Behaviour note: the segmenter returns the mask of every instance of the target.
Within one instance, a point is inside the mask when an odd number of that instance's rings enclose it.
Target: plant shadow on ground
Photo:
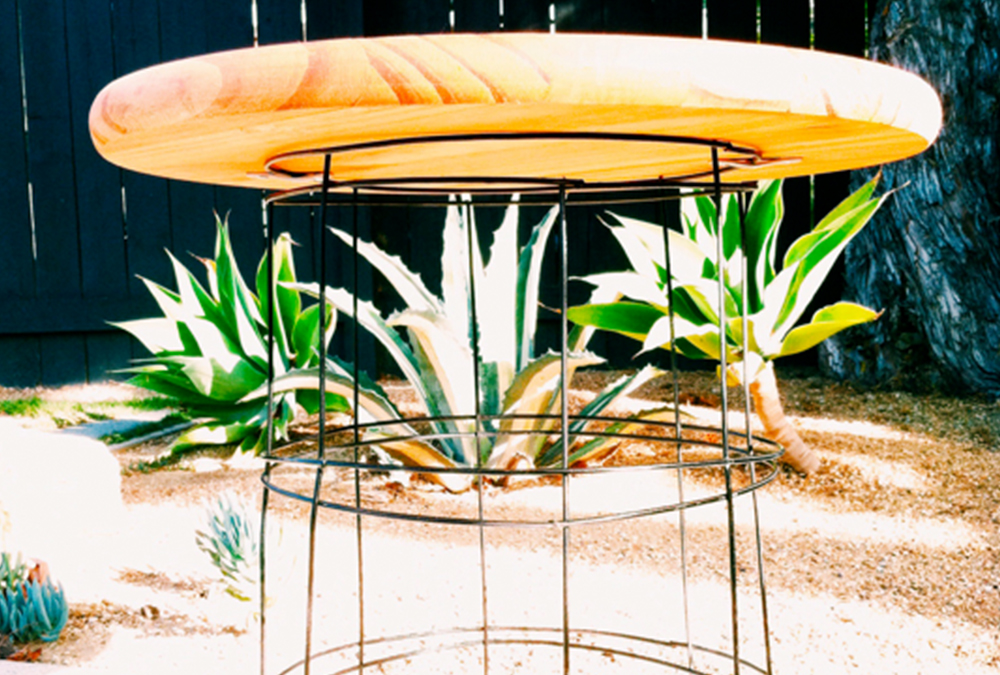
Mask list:
[[[808,478],[787,471],[763,492],[790,506],[804,500],[825,512],[847,515],[850,531],[831,535],[818,528],[811,531],[768,532],[765,538],[765,556],[770,568],[782,570],[774,583],[779,587],[812,587],[845,599],[869,600],[927,618],[957,618],[994,632],[1000,618],[1000,487],[1000,403],[979,396],[955,397],[940,392],[862,391],[824,377],[812,370],[800,368],[780,373],[784,407],[806,442],[820,453],[824,464]],[[719,398],[718,381],[703,374],[681,374],[681,390],[714,404]],[[743,409],[741,392],[730,389],[730,409]]]

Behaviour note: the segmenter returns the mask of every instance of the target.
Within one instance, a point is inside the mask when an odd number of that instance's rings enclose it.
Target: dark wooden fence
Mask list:
[[[102,380],[143,351],[132,340],[106,323],[155,314],[155,309],[137,274],[169,285],[173,280],[164,248],[189,261],[187,251],[209,256],[214,240],[213,211],[226,214],[239,233],[233,245],[248,274],[263,250],[261,193],[168,181],[120,170],[99,158],[92,145],[86,125],[90,104],[102,86],[119,76],[156,63],[217,50],[330,37],[457,31],[537,30],[616,32],[700,36],[706,28],[710,37],[776,43],[858,55],[864,54],[868,3],[864,0],[816,0],[812,14],[809,0],[582,0],[553,3],[522,0],[495,2],[476,0],[111,0],[0,0],[0,253],[0,386],[26,386]],[[438,265],[438,221],[395,208],[391,213],[376,210],[365,217],[398,250],[426,264],[430,278]],[[821,214],[846,194],[847,175],[790,180],[786,187],[786,241],[810,226],[812,210]],[[278,210],[275,226],[304,244],[298,261],[302,277],[314,278],[315,252],[309,211]],[[337,270],[343,252],[331,252],[332,267]],[[835,283],[823,292],[833,298],[840,292]]]

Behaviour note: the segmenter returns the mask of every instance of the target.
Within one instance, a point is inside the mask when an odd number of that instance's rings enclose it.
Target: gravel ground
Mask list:
[[[758,493],[774,670],[777,675],[832,672],[1000,674],[1000,406],[995,402],[935,394],[861,393],[812,375],[781,379],[787,413],[824,462],[819,472],[805,479],[785,472]],[[124,473],[123,488],[129,523],[117,542],[120,563],[105,584],[75,592],[70,625],[58,644],[43,649],[42,661],[131,673],[140,662],[144,672],[256,672],[258,634],[251,611],[225,594],[194,540],[208,498],[229,489],[256,503],[260,493],[259,471],[229,467],[208,453],[176,470]],[[572,529],[569,583],[573,624],[683,639],[677,516],[658,517]],[[364,518],[366,630],[369,636],[435,627],[475,624],[481,614],[478,533],[470,528],[414,526],[398,521]],[[550,529],[490,529],[486,542],[489,613],[494,624],[561,626],[559,539]],[[712,647],[731,647],[725,509],[705,507],[687,512],[690,610],[696,641]],[[352,518],[321,514],[313,646],[333,645],[357,636],[356,539]],[[274,565],[275,604],[269,611],[269,673],[283,669],[301,654],[305,531],[303,510],[286,499],[274,501],[283,552]],[[737,500],[741,646],[745,657],[759,664],[763,658],[751,500]],[[410,512],[467,513],[476,506],[474,494],[451,496],[422,483],[405,487],[383,477],[365,482],[365,503]],[[571,488],[576,509],[623,508],[663,494],[675,480],[673,473],[621,483],[581,480]],[[559,507],[562,494],[553,486],[523,485],[486,491],[487,508],[498,514],[541,517]],[[384,666],[387,672],[482,672],[480,649],[455,649]],[[526,652],[497,647],[490,655],[492,672],[561,672],[561,652],[540,646]],[[573,649],[572,668],[605,672],[649,672],[602,643],[600,650]],[[719,395],[710,376],[685,373],[681,388],[691,411],[710,417]],[[353,485],[331,471],[323,488],[331,498],[353,494]],[[124,468],[155,455],[163,446],[149,445],[118,455]],[[718,477],[704,475],[686,485],[690,494],[718,490]],[[664,400],[666,391],[649,385],[635,396]],[[706,657],[695,656],[696,669],[724,673]],[[308,484],[312,478],[289,470],[282,481]],[[604,378],[596,375],[578,383],[590,390]],[[611,461],[625,465],[636,459],[624,453]],[[685,663],[686,651],[669,655]],[[1,397],[23,395],[6,389]]]

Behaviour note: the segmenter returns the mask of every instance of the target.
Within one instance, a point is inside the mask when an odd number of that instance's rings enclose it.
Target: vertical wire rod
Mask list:
[[[266,272],[268,280],[266,293],[268,310],[266,320],[268,357],[267,362],[266,448],[266,457],[271,458],[273,450],[273,409],[274,352],[275,282],[274,267],[273,206],[268,202],[264,208]],[[265,637],[266,615],[266,520],[269,498],[268,478],[274,464],[269,460],[265,463],[261,504],[260,528],[258,554],[259,580],[260,642],[259,648],[260,670],[261,675],[265,674],[266,654],[266,641]]]
[[[480,357],[476,278],[474,247],[479,246],[477,238],[473,236],[474,226],[472,210],[468,203],[463,203],[462,208],[462,217],[466,227],[469,288],[470,302],[470,336],[472,343],[474,403],[474,439],[477,471],[483,469],[483,457],[481,449],[481,422]],[[487,573],[485,546],[484,485],[484,476],[480,473],[477,477],[477,500],[481,593],[483,664],[484,675],[489,674],[489,627]]]
[[[559,187],[559,199],[560,295],[560,340],[561,344],[560,357],[562,396],[561,405],[562,466],[565,472],[569,470],[569,424],[568,403],[569,393],[568,370],[568,279],[567,205],[566,183],[561,183]],[[562,639],[564,675],[568,675],[570,668],[570,648],[569,637],[570,625],[569,602],[569,578],[568,559],[570,539],[570,529],[568,525],[570,517],[569,474],[563,473],[561,477],[562,509],[563,524],[567,526],[562,527],[562,567],[563,631]]]
[[[305,645],[305,656],[303,664],[303,675],[310,675],[311,667],[311,653],[315,575],[315,553],[318,512],[323,474],[323,466],[322,461],[325,457],[326,378],[326,356],[325,351],[326,311],[327,305],[325,293],[327,282],[325,231],[327,216],[327,198],[330,185],[330,155],[326,154],[324,160],[324,167],[319,219],[320,254],[319,269],[319,346],[319,431],[317,456],[320,462],[318,463],[310,512],[309,527]]]
[[[738,198],[741,245],[744,254],[742,258],[742,288],[743,378],[743,387],[745,428],[748,457],[753,455],[753,441],[751,421],[750,390],[750,376],[747,356],[749,355],[748,289],[749,269],[746,255],[747,245],[746,218],[748,214],[747,196],[741,192]],[[759,589],[761,601],[762,625],[765,651],[766,671],[768,675],[772,674],[772,661],[766,588],[758,501],[756,489],[751,494],[755,534]],[[756,462],[749,462],[749,468],[751,485],[756,483]]]
[[[359,233],[359,189],[353,188],[352,193],[352,315],[353,322],[352,341],[353,366],[352,371],[353,383],[352,402],[354,482],[356,515],[355,519],[358,608],[359,632],[358,650],[359,672],[363,672],[365,661],[365,600],[363,538],[363,524],[361,512],[361,484],[359,464],[360,432],[360,388],[359,384],[360,370],[360,325],[358,309],[358,299],[360,278]]]
[[[720,390],[722,451],[723,453],[727,514],[727,523],[729,554],[729,563],[734,675],[740,674],[737,580],[737,558],[735,528],[735,518],[732,483],[732,468],[730,464],[727,388],[727,318],[725,310],[725,280],[726,264],[724,252],[724,225],[720,170],[717,147],[711,149],[713,172],[713,190],[716,209],[716,245],[718,288],[718,303],[720,351]]]
[[[680,396],[677,359],[675,343],[676,337],[673,304],[673,285],[669,229],[664,202],[658,203],[663,227],[665,262],[665,272],[669,315],[670,337],[670,363],[673,385],[673,403],[675,414],[675,429],[677,460],[677,478],[678,504],[684,504],[684,482],[682,436],[682,424],[680,412]],[[694,670],[694,652],[691,634],[689,593],[687,569],[686,526],[685,508],[678,508],[678,523],[680,542],[681,572],[683,612],[688,668]]]

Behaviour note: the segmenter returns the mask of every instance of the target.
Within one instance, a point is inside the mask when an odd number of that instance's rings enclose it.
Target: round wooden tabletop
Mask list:
[[[940,130],[942,111],[935,91],[916,75],[873,62],[832,54],[774,46],[680,38],[587,34],[500,33],[426,35],[294,43],[211,54],[150,67],[113,81],[97,97],[90,112],[90,130],[97,149],[109,161],[135,171],[196,182],[283,190],[319,183],[325,152],[330,151],[332,181],[346,184],[445,179],[452,188],[483,181],[541,179],[609,183],[703,176],[712,170],[706,141],[719,144],[725,182],[813,174],[887,163],[917,154],[930,145]]]

